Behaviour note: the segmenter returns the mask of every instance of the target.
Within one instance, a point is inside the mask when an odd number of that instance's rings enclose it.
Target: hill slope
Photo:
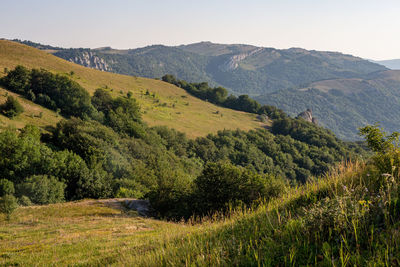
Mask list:
[[[257,120],[255,115],[223,108],[211,104],[200,100],[188,94],[182,89],[167,83],[158,80],[121,75],[87,68],[80,66],[34,48],[11,41],[0,40],[0,69],[6,68],[11,69],[18,65],[23,65],[29,68],[43,68],[53,72],[68,75],[80,84],[91,93],[96,89],[102,87],[112,88],[114,95],[126,94],[131,92],[141,105],[144,119],[149,125],[166,125],[176,129],[185,133],[190,137],[203,136],[211,132],[216,132],[223,129],[240,129],[247,130],[265,126]]]
[[[0,113],[0,129],[8,127],[22,128],[28,124],[32,124],[42,128],[42,129],[46,129],[47,126],[55,126],[62,118],[62,116],[52,111],[34,103],[22,97],[17,94],[11,92],[0,87],[0,105],[6,101],[6,96],[10,95],[16,97],[24,109],[24,112],[18,116],[12,119],[9,118]]]
[[[314,114],[319,120],[322,125],[334,131],[340,138],[353,140],[358,139],[358,128],[368,124],[380,123],[387,131],[397,131],[400,127],[400,71],[387,71],[372,73],[368,75],[363,79],[354,78],[352,79],[342,79],[326,80],[314,82],[303,88],[279,91],[255,98],[260,102],[266,104],[275,105],[291,115],[296,115],[308,108],[312,109]]]
[[[29,44],[49,51],[62,58],[85,66],[118,73],[148,77],[160,77],[166,74],[172,74],[178,78],[191,82],[208,82],[212,85],[221,85],[238,94],[258,95],[268,93],[276,90],[299,86],[307,83],[324,79],[359,77],[365,74],[386,69],[382,66],[354,56],[333,52],[310,51],[298,48],[285,49],[281,50],[277,49],[236,44],[230,45],[205,42],[175,47],[170,47],[159,45],[127,50],[118,50],[109,48],[91,49],[60,49],[27,42]]]

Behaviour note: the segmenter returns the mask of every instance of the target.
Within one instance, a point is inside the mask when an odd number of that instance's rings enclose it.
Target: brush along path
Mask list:
[[[365,202],[366,195],[375,196],[378,191],[374,191],[376,184],[368,181],[379,179],[365,164],[353,163],[337,167],[328,176],[296,188],[289,188],[285,194],[280,197],[260,206],[257,210],[234,211],[229,218],[220,218],[216,220],[205,220],[201,223],[193,224],[174,223],[139,217],[134,213],[124,212],[121,205],[126,200],[90,200],[18,209],[9,223],[0,217],[0,265],[38,265],[42,266],[91,265],[140,266],[256,266],[300,265],[343,266],[351,262],[358,266],[383,266],[385,262],[389,265],[397,266],[399,262],[400,248],[398,242],[400,240],[398,215],[393,209],[387,211],[391,218],[382,217],[382,224],[376,221],[378,214],[386,214],[381,208],[376,210],[372,207],[386,201],[383,195]],[[380,188],[379,194],[385,194]]]
[[[114,96],[126,95],[129,91],[136,98],[142,107],[143,118],[150,126],[159,125],[165,125],[185,133],[191,138],[205,135],[225,129],[238,129],[247,130],[268,126],[269,122],[265,124],[258,121],[255,114],[251,114],[232,110],[216,106],[212,104],[189,95],[186,91],[173,85],[158,80],[122,75],[86,68],[59,58],[40,50],[10,41],[0,40],[0,71],[7,67],[10,71],[18,65],[22,65],[28,68],[43,68],[52,72],[67,75],[80,84],[92,94],[96,89],[101,87],[109,89]]]

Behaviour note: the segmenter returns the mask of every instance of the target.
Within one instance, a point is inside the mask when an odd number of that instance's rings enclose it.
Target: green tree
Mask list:
[[[18,207],[17,199],[12,195],[4,195],[4,196],[0,198],[0,211],[6,215],[7,220],[10,220],[12,214]]]
[[[380,129],[378,124],[373,125],[369,125],[359,129],[360,131],[360,135],[364,136],[369,148],[370,148],[375,152],[384,153],[399,148],[399,141],[400,133],[394,132],[390,135],[385,132],[381,129]]]
[[[11,118],[13,118],[17,116],[23,112],[24,110],[24,109],[17,99],[12,96],[8,96],[6,102],[0,107],[3,114],[8,117]]]
[[[0,197],[4,196],[5,195],[13,195],[15,192],[14,183],[6,179],[0,179]]]
[[[30,75],[30,71],[26,68],[20,65],[18,65],[14,70],[8,71],[7,75],[1,79],[1,84],[2,84],[8,89],[15,92],[20,93],[24,93],[26,89],[29,85]]]
[[[59,181],[53,176],[41,175],[35,175],[26,179],[22,184],[18,185],[18,193],[22,195],[27,196],[33,203],[38,204],[46,204],[62,202],[64,201],[64,192],[65,184]]]
[[[252,204],[256,199],[267,197],[272,197],[267,195],[268,193],[276,195],[280,193],[279,186],[273,189],[266,187],[267,181],[266,177],[258,174],[245,168],[235,166],[227,162],[218,162],[216,163],[208,163],[205,167],[201,175],[194,180],[195,187],[194,192],[194,196],[196,204],[196,211],[202,214],[218,211],[224,211],[228,206],[230,204],[236,205],[242,203],[248,205]]]

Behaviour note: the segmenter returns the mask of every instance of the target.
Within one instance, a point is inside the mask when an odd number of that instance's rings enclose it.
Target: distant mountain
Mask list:
[[[55,55],[62,58],[85,66],[107,71],[137,76],[152,77],[160,77],[166,74],[172,74],[178,78],[193,82],[207,81],[212,85],[221,85],[237,94],[260,95],[283,89],[299,87],[312,82],[325,79],[362,77],[371,72],[386,70],[385,67],[360,58],[335,52],[310,51],[298,48],[294,48],[281,50],[277,49],[238,44],[217,44],[209,42],[202,42],[193,44],[172,47],[157,45],[137,49],[121,50],[113,49],[109,47],[97,49],[69,49],[45,48]],[[43,45],[36,45],[39,49]],[[24,44],[34,45],[30,42]]]
[[[311,51],[299,48],[292,48],[283,50],[240,44],[219,44],[204,42],[173,47],[155,45],[137,49],[119,50],[108,47],[93,49],[78,48],[68,49],[44,46],[30,42],[26,44],[40,48],[69,61],[100,70],[143,77],[160,77],[166,74],[172,74],[178,78],[191,82],[207,82],[213,86],[222,86],[236,94],[248,94],[263,104],[275,105],[291,115],[295,116],[311,107],[314,116],[320,124],[334,131],[340,138],[353,140],[358,139],[357,128],[363,125],[379,122],[390,131],[400,129],[400,85],[397,72],[388,71],[386,67],[358,57],[335,52]]]
[[[334,131],[341,139],[358,139],[358,128],[364,125],[377,123],[378,122],[388,131],[400,131],[400,71],[392,70],[370,73],[363,79],[358,78],[326,80],[314,82],[303,88],[281,90],[255,98],[260,102],[266,104],[275,105],[294,116],[307,108],[311,108],[315,117],[319,120],[320,124]]]
[[[394,59],[390,60],[386,60],[376,61],[370,60],[373,62],[384,66],[390,69],[395,70],[400,70],[400,59]]]

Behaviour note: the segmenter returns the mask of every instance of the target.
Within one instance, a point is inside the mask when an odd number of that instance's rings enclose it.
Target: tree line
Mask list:
[[[274,119],[282,118],[286,116],[283,111],[273,106],[263,105],[263,106],[256,101],[252,99],[247,95],[241,95],[237,97],[232,94],[228,96],[228,90],[222,87],[210,87],[207,82],[195,83],[189,83],[183,80],[176,79],[173,75],[167,74],[162,77],[163,81],[170,83],[182,88],[191,94],[199,98],[221,106],[236,110],[241,111],[258,114],[265,114]]]

